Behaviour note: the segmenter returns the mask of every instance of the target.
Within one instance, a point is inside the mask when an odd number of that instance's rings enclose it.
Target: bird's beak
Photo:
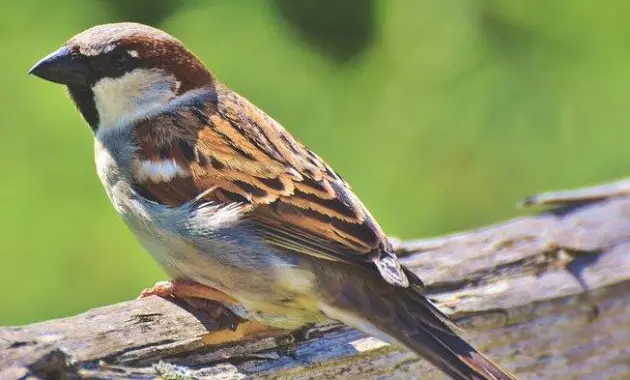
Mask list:
[[[73,54],[68,47],[63,47],[58,50],[46,56],[33,66],[28,73],[49,81],[61,84],[70,85],[86,85],[90,76],[89,66],[80,57]]]

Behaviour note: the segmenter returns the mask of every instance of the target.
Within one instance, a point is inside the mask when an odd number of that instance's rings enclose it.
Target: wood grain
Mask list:
[[[571,192],[549,193],[528,198],[523,204],[553,206],[550,210],[480,229],[433,239],[397,243],[403,262],[415,271],[428,285],[428,292],[448,314],[457,319],[467,338],[492,358],[525,379],[630,379],[630,193],[627,181]],[[412,354],[395,349],[357,331],[335,323],[294,332],[261,329],[259,325],[247,323],[235,331],[226,330],[208,316],[156,297],[98,308],[76,316],[24,326],[0,328],[0,379],[50,378],[149,379],[160,377],[166,379],[333,379],[337,378],[386,379],[435,379],[444,377],[425,362]]]

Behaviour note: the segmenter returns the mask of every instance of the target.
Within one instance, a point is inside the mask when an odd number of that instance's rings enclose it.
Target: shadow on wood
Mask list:
[[[430,297],[465,330],[464,336],[483,352],[524,379],[630,379],[630,200],[630,182],[625,181],[578,191],[551,193],[529,198],[525,204],[554,206],[549,211],[477,230],[434,239],[399,243],[398,249],[403,261],[427,283]],[[256,324],[245,323],[236,332],[223,329],[212,319],[156,297],[93,309],[77,316],[19,327],[0,328],[0,379],[45,378],[149,378],[291,379],[334,378],[424,379],[443,378],[440,373],[412,354],[394,349],[353,329],[334,323],[296,332],[260,329]]]

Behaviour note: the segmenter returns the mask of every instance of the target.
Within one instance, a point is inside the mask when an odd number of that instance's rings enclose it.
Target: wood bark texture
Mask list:
[[[479,349],[523,379],[630,379],[630,181],[623,181],[586,189],[550,193],[528,198],[523,204],[548,206],[548,210],[481,229],[433,239],[397,243],[403,261],[427,283],[429,296],[463,328],[462,334]],[[74,378],[107,379],[276,379],[442,379],[443,375],[413,354],[394,348],[355,330],[333,322],[295,332],[262,329],[256,324],[245,322],[232,332],[207,315],[154,296],[146,299],[97,308],[76,316],[24,326],[0,328],[0,379]]]

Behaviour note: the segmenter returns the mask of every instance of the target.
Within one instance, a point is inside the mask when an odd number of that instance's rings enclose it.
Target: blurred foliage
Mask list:
[[[133,21],[157,26],[164,21],[172,14],[194,4],[192,1],[184,2],[173,0],[135,0],[131,1],[125,0],[98,0],[111,12],[112,22],[121,20],[126,21]]]
[[[0,324],[16,324],[77,313],[96,306],[134,298],[140,290],[165,277],[160,269],[137,243],[112,209],[95,175],[91,134],[59,86],[25,75],[31,65],[75,33],[98,23],[139,20],[157,25],[181,39],[203,59],[218,77],[267,111],[344,175],[390,235],[407,238],[426,236],[470,228],[513,216],[516,201],[531,193],[560,187],[579,186],[628,175],[630,128],[630,24],[626,23],[630,2],[615,0],[603,3],[578,0],[479,0],[265,1],[229,0],[139,2],[71,0],[47,3],[27,0],[2,4],[0,42],[2,49],[0,155],[4,170],[0,190],[2,202],[0,283],[7,297],[0,307]]]
[[[276,0],[275,3],[282,17],[291,25],[306,42],[319,49],[338,63],[344,63],[358,56],[369,48],[373,41],[375,29],[375,0]]]

